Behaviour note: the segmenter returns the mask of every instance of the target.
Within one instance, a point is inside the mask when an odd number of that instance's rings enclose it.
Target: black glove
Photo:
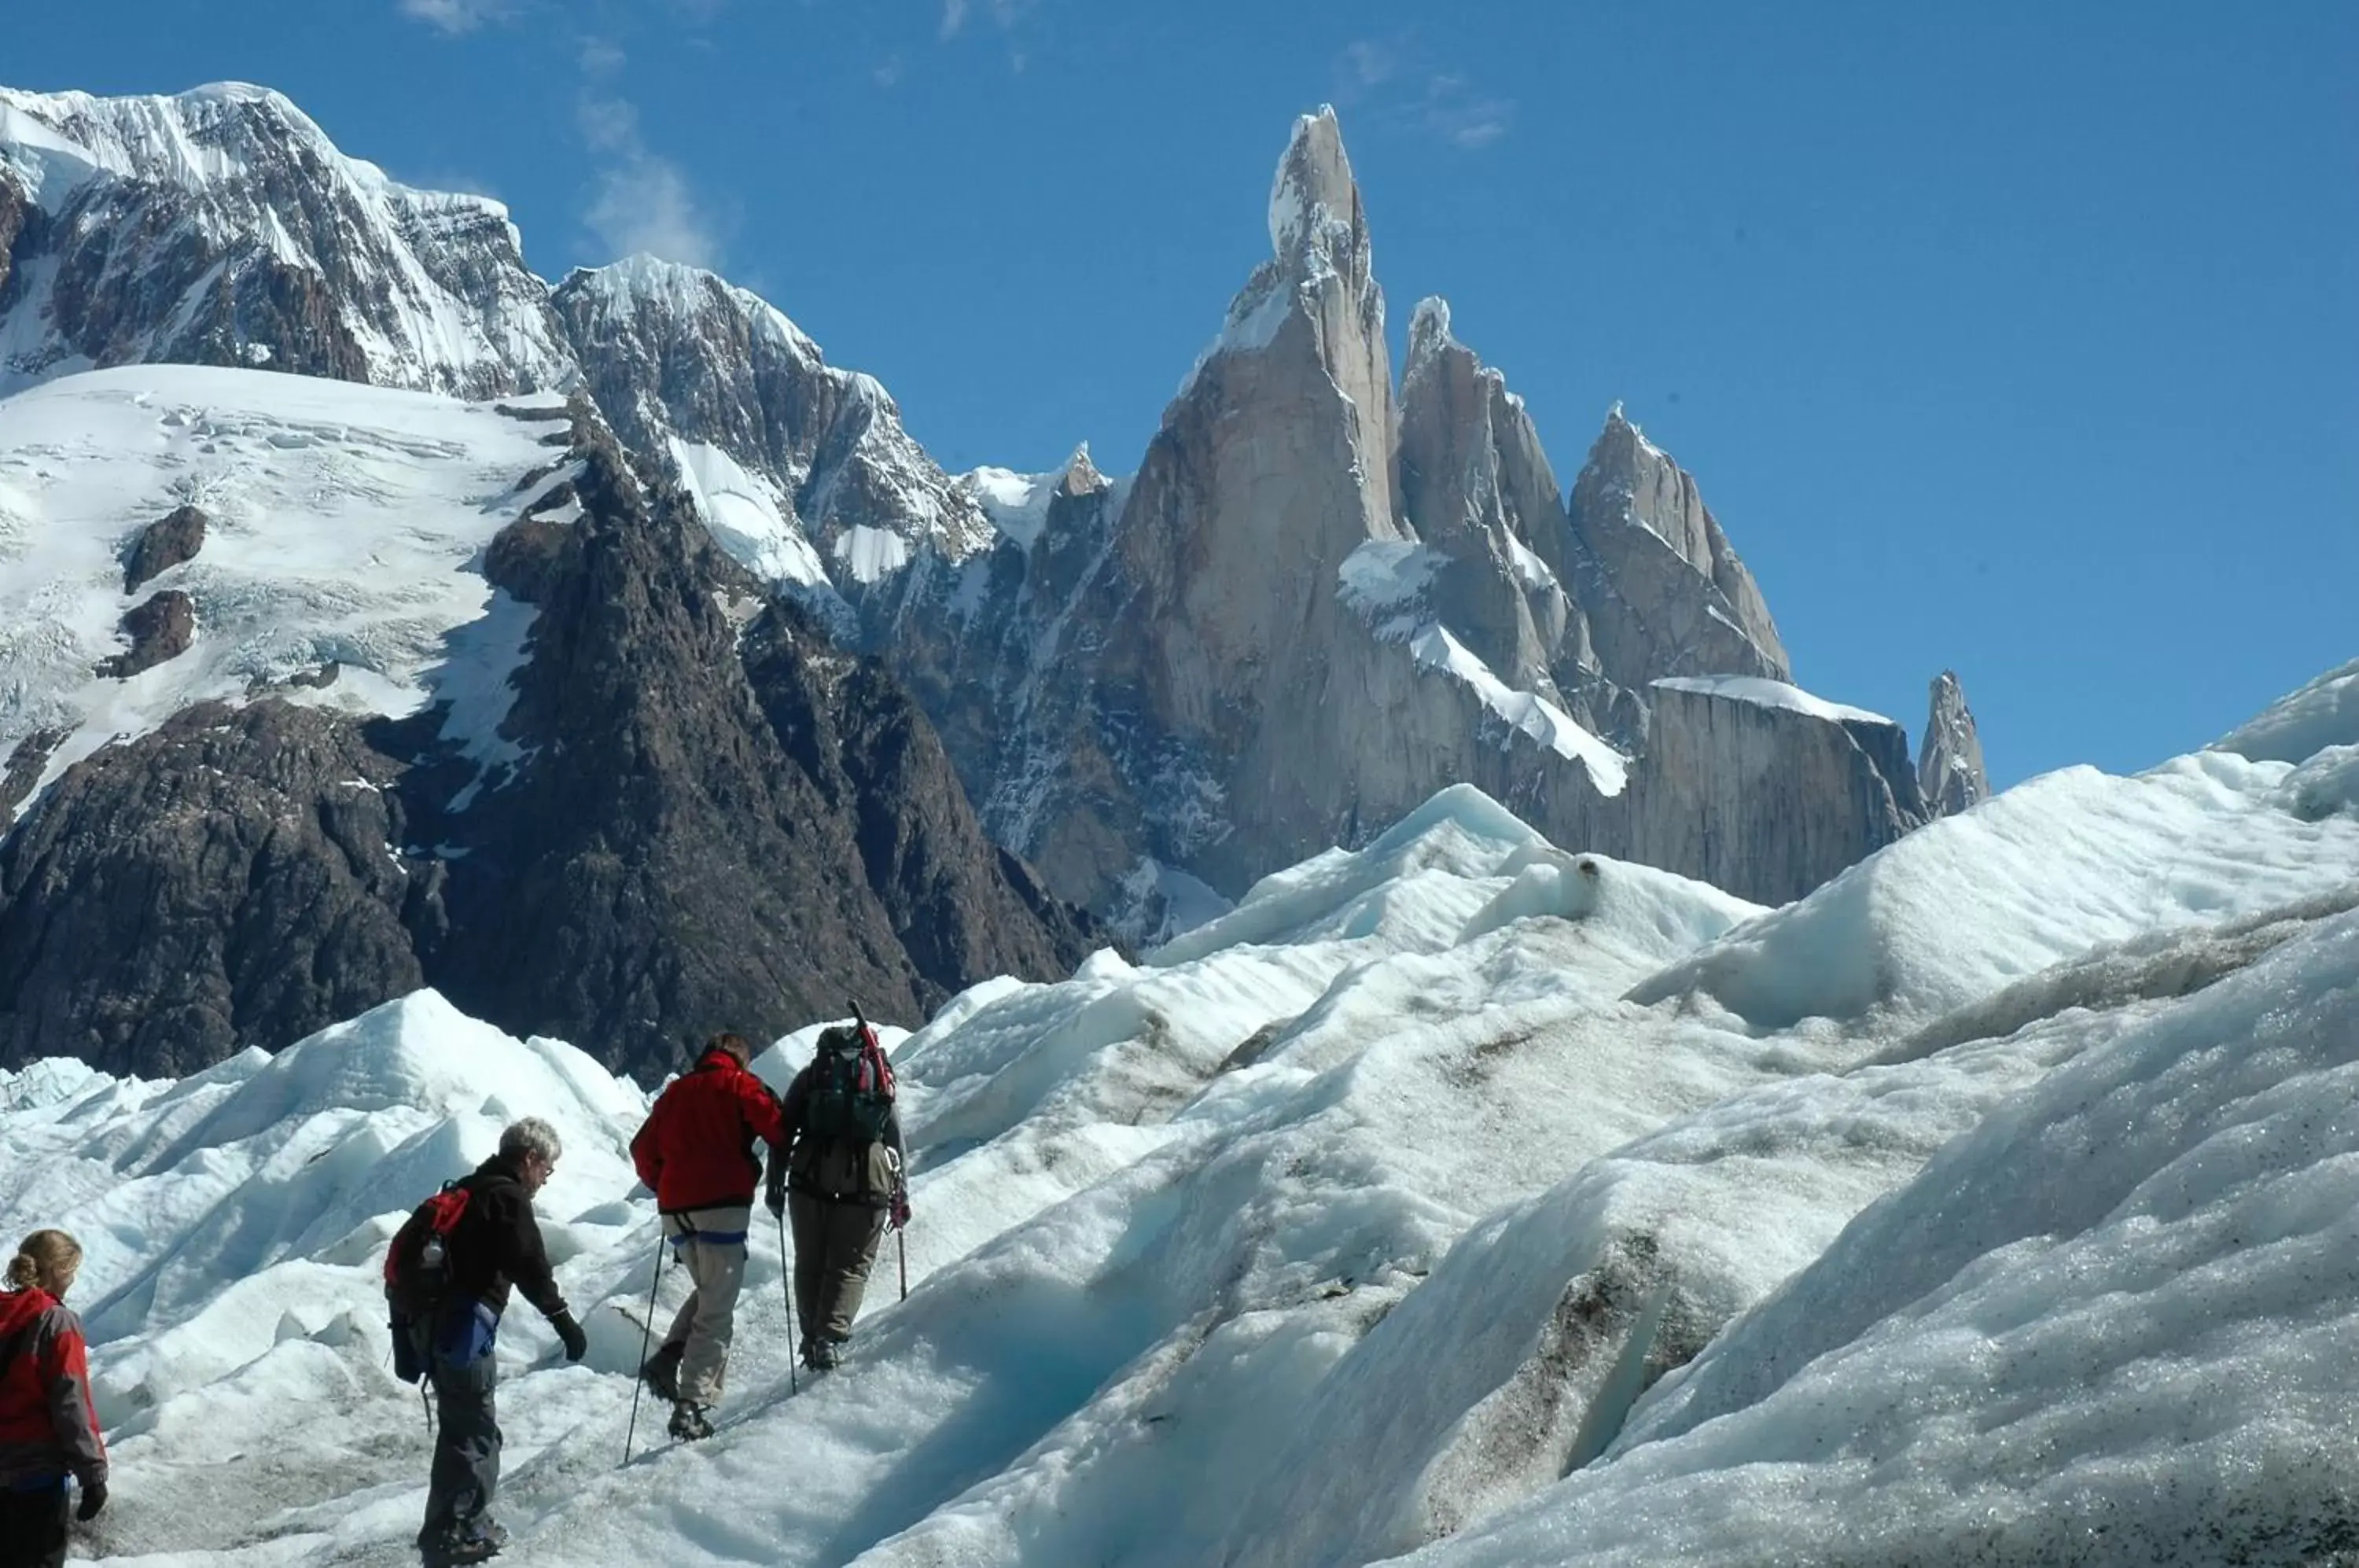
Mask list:
[[[76,1512],[77,1520],[86,1522],[93,1519],[104,1507],[108,1497],[107,1486],[102,1480],[82,1483],[81,1500]]]
[[[562,1311],[549,1321],[563,1344],[568,1363],[579,1363],[586,1353],[587,1345],[586,1334],[569,1311]]]

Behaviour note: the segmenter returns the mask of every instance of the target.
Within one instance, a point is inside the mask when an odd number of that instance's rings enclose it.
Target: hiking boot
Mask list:
[[[499,1553],[508,1539],[507,1531],[497,1523],[486,1523],[478,1530],[465,1536],[448,1536],[420,1549],[425,1568],[457,1568],[487,1561]]]
[[[812,1342],[810,1347],[810,1364],[814,1370],[827,1370],[834,1368],[841,1363],[842,1346],[836,1342],[823,1337]]]
[[[676,1403],[668,1429],[670,1437],[682,1441],[699,1441],[712,1436],[714,1430],[707,1416],[707,1408],[683,1399]]]
[[[677,1402],[681,1399],[677,1377],[686,1347],[684,1342],[666,1342],[641,1367],[639,1377],[657,1397],[667,1401]]]

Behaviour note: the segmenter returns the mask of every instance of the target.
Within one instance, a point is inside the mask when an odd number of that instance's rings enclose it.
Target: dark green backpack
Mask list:
[[[895,1082],[892,1069],[873,1029],[837,1027],[821,1034],[811,1070],[807,1126],[810,1136],[821,1139],[873,1142],[882,1138],[894,1109]]]

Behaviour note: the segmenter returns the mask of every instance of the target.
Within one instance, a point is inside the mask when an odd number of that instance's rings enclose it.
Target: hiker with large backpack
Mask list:
[[[72,1516],[85,1522],[94,1518],[106,1503],[108,1462],[92,1398],[85,1342],[79,1321],[61,1302],[77,1276],[82,1251],[73,1237],[62,1231],[45,1228],[26,1237],[5,1269],[5,1293],[0,1293],[0,1568],[53,1568],[66,1560],[69,1531],[69,1476],[80,1483],[81,1501]]]
[[[781,1108],[774,1094],[749,1069],[751,1045],[740,1035],[722,1032],[712,1039],[692,1069],[665,1088],[630,1148],[640,1178],[656,1195],[663,1230],[693,1286],[659,1348],[640,1369],[649,1388],[674,1404],[669,1430],[672,1437],[692,1441],[712,1435],[710,1411],[722,1394],[734,1329],[734,1309],[743,1285],[752,1205],[763,1175],[756,1143],[770,1145],[772,1170],[779,1166],[786,1138]]]
[[[531,1202],[554,1171],[562,1149],[554,1128],[539,1117],[527,1117],[505,1128],[495,1155],[419,1205],[394,1237],[385,1269],[397,1376],[410,1383],[425,1377],[437,1396],[438,1421],[424,1521],[416,1543],[428,1568],[483,1562],[497,1553],[506,1536],[490,1513],[499,1479],[502,1436],[495,1415],[496,1334],[513,1287],[544,1314],[562,1342],[569,1363],[582,1359],[587,1339],[558,1290]]]
[[[837,1366],[859,1311],[870,1269],[886,1229],[907,1225],[909,1212],[893,1071],[874,1029],[864,1021],[822,1030],[811,1062],[799,1071],[785,1094],[785,1117],[792,1143],[782,1172],[774,1165],[766,1198],[773,1215],[791,1210],[794,1242],[794,1293],[804,1365],[819,1371]]]

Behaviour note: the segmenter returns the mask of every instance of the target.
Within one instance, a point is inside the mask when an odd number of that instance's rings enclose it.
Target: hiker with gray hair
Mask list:
[[[557,1166],[562,1149],[557,1133],[545,1119],[527,1116],[504,1129],[496,1153],[455,1186],[467,1199],[447,1238],[448,1292],[418,1348],[440,1408],[424,1524],[417,1541],[427,1568],[482,1562],[497,1553],[506,1536],[490,1514],[499,1477],[502,1439],[495,1407],[496,1332],[513,1287],[545,1315],[563,1343],[568,1361],[580,1361],[587,1342],[556,1285],[532,1203]]]

